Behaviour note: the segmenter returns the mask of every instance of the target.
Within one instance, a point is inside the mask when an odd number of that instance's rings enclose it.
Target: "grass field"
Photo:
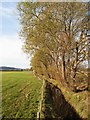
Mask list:
[[[37,114],[38,105],[40,94],[40,90],[42,85],[42,81],[40,80],[39,80],[32,75],[32,73],[28,72],[2,72],[2,117],[5,118],[35,118]]]

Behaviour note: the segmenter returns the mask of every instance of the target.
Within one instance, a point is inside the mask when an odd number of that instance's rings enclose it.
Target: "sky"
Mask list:
[[[27,55],[23,52],[22,48],[23,42],[20,38],[19,34],[20,30],[20,25],[17,14],[16,8],[17,2],[0,2],[0,66],[9,66],[13,67],[28,68],[30,65],[30,61]]]

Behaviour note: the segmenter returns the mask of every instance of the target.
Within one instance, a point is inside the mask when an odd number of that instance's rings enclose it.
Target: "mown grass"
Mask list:
[[[38,106],[39,99],[41,87],[42,86],[42,82],[43,81],[39,80],[32,75],[32,73],[28,72],[2,72],[2,117],[5,118],[36,118]]]

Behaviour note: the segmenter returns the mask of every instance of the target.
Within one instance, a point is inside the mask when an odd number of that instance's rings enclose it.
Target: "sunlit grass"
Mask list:
[[[32,118],[34,117],[35,119],[37,112],[39,99],[41,86],[42,86],[42,82],[43,81],[39,80],[32,75],[32,73],[28,72],[2,72],[2,116],[5,118]]]

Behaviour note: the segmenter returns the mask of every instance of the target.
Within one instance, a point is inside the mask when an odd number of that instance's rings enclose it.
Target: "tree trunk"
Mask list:
[[[65,71],[65,53],[63,53],[62,56],[62,77],[65,81],[66,80]]]
[[[75,61],[73,69],[73,78],[77,77],[76,76],[77,68],[78,56],[78,43],[76,41],[75,52]]]
[[[67,66],[66,73],[68,81],[70,78],[70,71],[71,73],[70,66],[71,68],[70,63],[70,53],[69,51],[67,58]]]

